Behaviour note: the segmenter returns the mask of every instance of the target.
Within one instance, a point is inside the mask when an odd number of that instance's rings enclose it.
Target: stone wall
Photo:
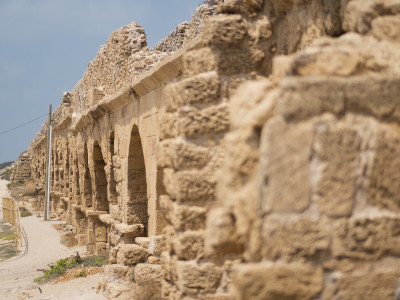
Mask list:
[[[78,243],[86,246],[89,253],[108,254],[111,262],[98,289],[112,299],[394,299],[400,268],[398,223],[400,222],[398,192],[400,145],[398,107],[400,91],[400,38],[398,34],[400,7],[398,1],[370,0],[329,1],[255,0],[207,1],[195,14],[212,16],[202,19],[201,32],[182,37],[173,34],[159,45],[159,50],[147,50],[143,28],[133,23],[113,33],[74,90],[63,96],[63,102],[54,115],[57,121],[53,130],[52,185],[52,212],[74,226]],[[39,191],[43,190],[45,137],[40,134],[33,143],[32,176]],[[38,209],[43,205],[41,196],[37,204]]]
[[[31,163],[32,155],[28,152],[23,152],[18,159],[14,164],[14,169],[11,176],[10,181],[15,182],[23,182],[31,180]]]

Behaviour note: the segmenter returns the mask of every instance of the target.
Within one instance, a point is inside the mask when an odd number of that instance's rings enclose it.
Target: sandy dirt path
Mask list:
[[[27,241],[24,241],[21,253],[26,253],[4,262],[0,262],[0,299],[66,299],[70,300],[75,299],[107,299],[101,295],[96,294],[95,290],[101,274],[97,274],[89,277],[76,279],[68,282],[57,284],[48,284],[39,286],[42,292],[39,291],[38,285],[34,282],[34,278],[40,276],[44,273],[37,269],[46,269],[50,263],[54,263],[61,258],[69,257],[78,251],[82,254],[85,250],[81,247],[68,248],[60,243],[60,234],[52,225],[61,222],[46,221],[33,215],[33,216],[22,218],[21,222],[27,236]],[[0,180],[0,197],[8,196],[7,185],[8,181]]]

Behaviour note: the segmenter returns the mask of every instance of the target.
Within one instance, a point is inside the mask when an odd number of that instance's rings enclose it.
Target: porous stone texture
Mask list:
[[[195,38],[201,32],[204,20],[218,13],[218,9],[219,5],[224,1],[222,0],[205,0],[197,7],[190,22],[184,22],[180,24],[164,39],[157,44],[154,48],[156,50],[169,53],[169,52],[173,52],[181,48]]]
[[[345,0],[341,1],[271,0],[209,0],[198,8],[191,22],[182,24],[153,50],[147,50],[144,31],[138,24],[132,23],[114,32],[91,63],[83,78],[72,91],[63,95],[62,103],[54,113],[52,168],[52,212],[72,225],[81,244],[85,244],[89,253],[108,253],[111,264],[99,289],[112,298],[158,299],[392,299],[398,296],[397,281],[399,277],[400,156],[400,64],[399,31],[400,6],[397,0]],[[30,146],[32,178],[40,196],[35,206],[42,209],[46,144],[45,125]]]
[[[267,300],[282,299],[313,299],[319,294],[322,288],[323,278],[323,274],[321,268],[314,268],[309,265],[303,264],[288,264],[278,263],[274,264],[263,263],[257,264],[238,265],[234,271],[234,281],[237,292],[237,299],[263,299]]]
[[[14,169],[11,176],[10,181],[15,182],[24,182],[31,179],[31,162],[32,156],[29,152],[25,152],[20,155],[18,159],[14,164]]]

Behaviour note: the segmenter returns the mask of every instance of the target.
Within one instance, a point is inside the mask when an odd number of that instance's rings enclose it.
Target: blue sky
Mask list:
[[[146,30],[148,46],[152,47],[159,41],[165,37],[181,22],[190,20],[195,8],[203,1],[199,0],[0,0],[0,132],[8,130],[48,112],[48,105],[52,104],[54,109],[59,105],[63,92],[71,90],[87,69],[88,62],[94,59],[100,46],[106,42],[112,31],[136,20]],[[15,160],[24,151],[28,148],[30,142],[39,130],[46,117],[6,134],[0,134],[0,162]]]

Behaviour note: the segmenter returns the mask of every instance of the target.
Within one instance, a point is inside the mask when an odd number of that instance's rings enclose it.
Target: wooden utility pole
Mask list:
[[[52,110],[52,105],[49,105],[48,130],[47,128],[47,141],[46,162],[46,168],[45,189],[45,193],[44,214],[44,220],[48,220],[49,218],[49,212],[50,194],[50,190],[51,158],[51,154],[52,148],[51,150],[52,130],[51,118]]]

